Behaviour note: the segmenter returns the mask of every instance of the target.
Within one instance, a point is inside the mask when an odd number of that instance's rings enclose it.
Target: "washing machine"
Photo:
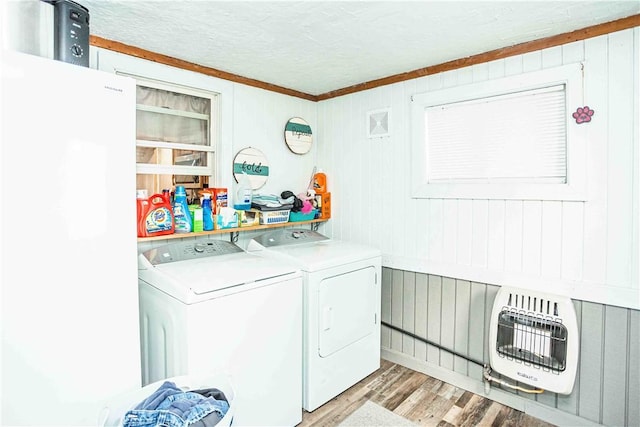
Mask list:
[[[302,311],[303,293],[301,272],[295,264],[284,261],[275,262],[246,252],[231,242],[210,240],[172,243],[138,254],[142,369],[143,386],[165,378],[186,375],[200,377],[210,375],[226,375],[235,392],[234,425],[293,426],[302,421]]]
[[[303,408],[308,411],[314,410],[379,368],[380,360],[381,252],[376,248],[344,241],[330,239],[316,231],[300,229],[278,229],[263,234],[251,240],[246,251],[274,260],[295,262],[303,272]]]

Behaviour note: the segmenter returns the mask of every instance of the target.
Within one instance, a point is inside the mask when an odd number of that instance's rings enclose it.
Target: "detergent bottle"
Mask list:
[[[234,203],[234,209],[239,210],[248,210],[251,208],[252,198],[252,189],[249,180],[249,176],[243,171],[239,178]]]
[[[173,212],[175,224],[175,233],[188,233],[192,231],[192,223],[187,201],[186,192],[184,186],[177,186],[175,193],[173,207]]]
[[[313,189],[315,192],[315,194],[323,194],[327,192],[327,187],[326,174],[321,170],[323,169],[319,169],[317,173],[314,174],[313,183]]]
[[[171,206],[164,198],[162,194],[155,194],[147,198],[147,190],[137,190],[137,237],[149,237],[170,234],[174,234],[174,224]]]

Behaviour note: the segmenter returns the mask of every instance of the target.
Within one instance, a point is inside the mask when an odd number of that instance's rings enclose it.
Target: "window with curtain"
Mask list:
[[[412,96],[412,164],[413,196],[429,198],[514,199],[552,199],[571,200],[584,198],[584,146],[579,130],[570,122],[572,110],[582,102],[582,66],[578,64],[537,72],[502,78]]]
[[[151,194],[161,193],[163,189],[173,190],[177,184],[189,190],[191,197],[197,197],[197,190],[206,185],[212,186],[212,180],[215,175],[215,156],[218,125],[217,116],[218,94],[157,82],[138,80],[137,91],[137,118],[136,131],[137,181],[138,189],[145,188]]]

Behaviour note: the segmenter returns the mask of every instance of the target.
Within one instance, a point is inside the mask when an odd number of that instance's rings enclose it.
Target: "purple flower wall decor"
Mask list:
[[[575,118],[577,124],[585,123],[591,121],[591,117],[594,115],[595,111],[586,106],[583,107],[579,107],[572,115],[574,119]]]

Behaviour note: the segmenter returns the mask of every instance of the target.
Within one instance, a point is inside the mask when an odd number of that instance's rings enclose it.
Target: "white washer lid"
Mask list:
[[[302,270],[309,272],[317,271],[321,270],[381,256],[381,251],[373,247],[339,240],[326,240],[318,242],[308,243],[296,245],[274,246],[264,249],[265,252],[272,252],[280,255],[284,258],[299,265]]]
[[[157,265],[153,267],[160,275],[195,294],[199,295],[218,290],[278,277],[296,272],[298,268],[290,263],[282,262],[276,262],[244,252],[240,253],[180,261]]]

